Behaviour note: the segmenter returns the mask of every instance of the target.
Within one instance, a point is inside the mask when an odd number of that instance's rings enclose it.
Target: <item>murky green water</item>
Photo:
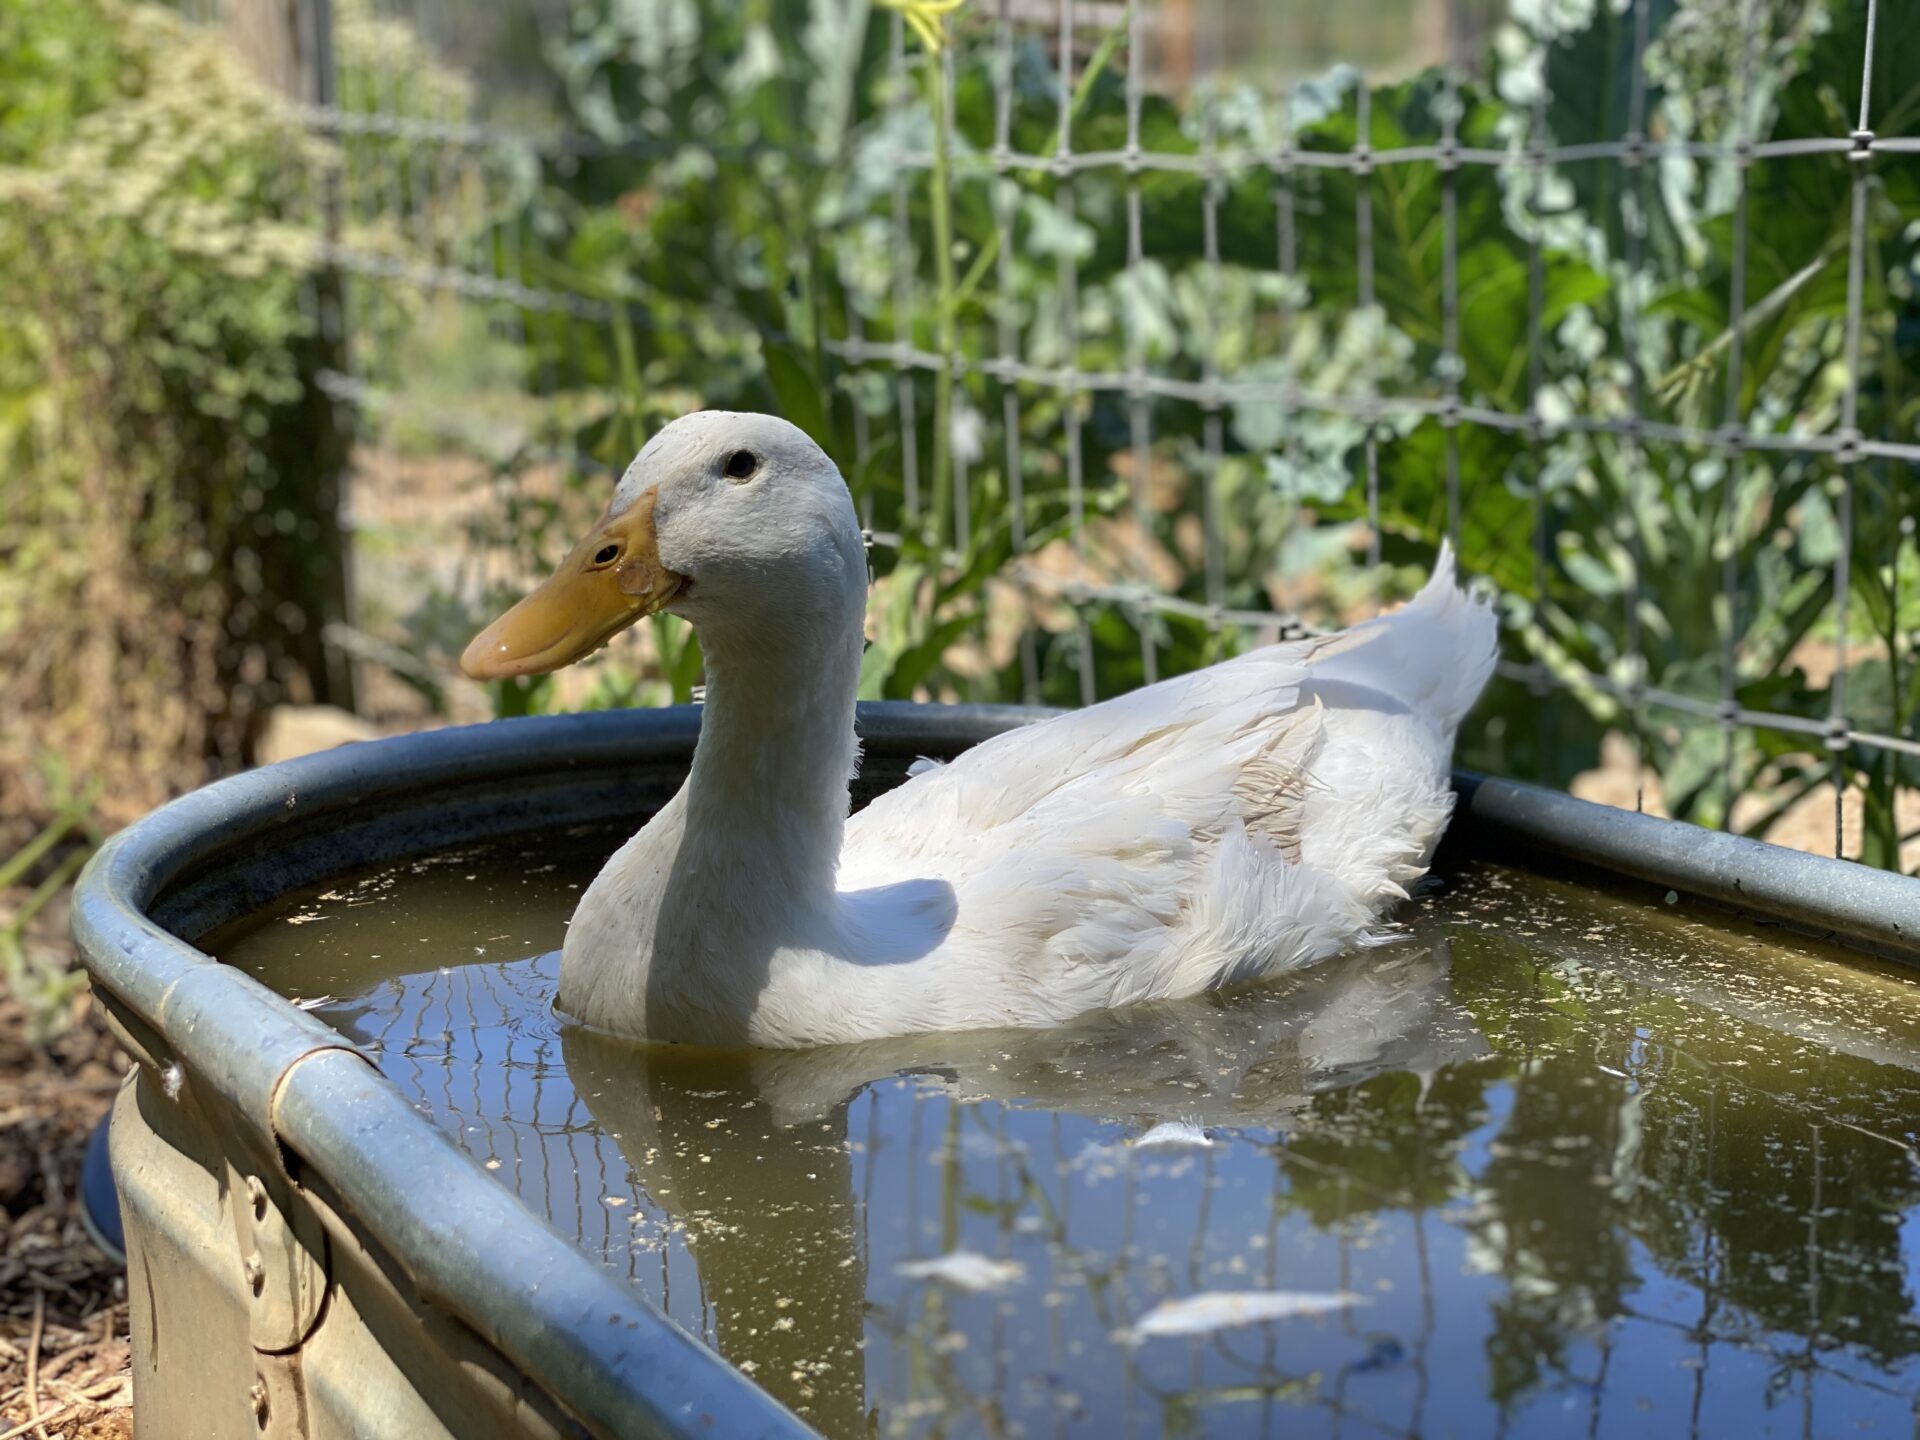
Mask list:
[[[561,1027],[550,1011],[564,917],[616,836],[578,833],[498,850],[444,855],[308,895],[220,940],[215,951],[300,998],[376,1055],[387,1074],[521,1197],[829,1435],[1416,1435],[1912,1435],[1920,1432],[1920,985],[1718,917],[1474,863],[1416,902],[1407,941],[1242,994],[1100,1016],[1054,1033],[945,1037],[805,1053],[714,1055],[637,1047]],[[1329,1314],[1164,1337],[1143,1321],[1162,1301],[1217,1291],[1342,1292],[1355,1298]],[[968,1288],[911,1269],[957,1251]]]

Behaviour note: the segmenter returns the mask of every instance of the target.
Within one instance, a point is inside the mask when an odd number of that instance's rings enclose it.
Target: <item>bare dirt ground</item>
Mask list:
[[[73,1001],[64,1032],[41,1044],[30,1037],[35,1018],[17,996],[0,991],[0,1440],[29,1435],[54,1440],[125,1440],[133,1434],[124,1271],[92,1244],[82,1224],[78,1184],[88,1134],[110,1103],[127,1066],[84,993]]]

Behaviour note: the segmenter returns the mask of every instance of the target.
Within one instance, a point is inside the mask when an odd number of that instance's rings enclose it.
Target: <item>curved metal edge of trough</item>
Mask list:
[[[1487,827],[1513,841],[1534,845],[1565,858],[1706,899],[1747,915],[1782,923],[1812,936],[1912,964],[1920,961],[1920,880],[1854,862],[1812,855],[1756,840],[1601,805],[1528,784],[1460,771],[1455,774],[1456,823]]]
[[[565,774],[689,758],[700,725],[697,707],[536,718],[442,730],[343,747],[232,777],[175,800],[112,838],[90,862],[76,887],[71,920],[82,960],[124,1036],[182,1069],[160,1083],[172,1092],[187,1078],[211,1091],[257,1155],[294,1157],[293,1174],[311,1172],[404,1271],[418,1296],[468,1327],[594,1435],[772,1437],[812,1434],[802,1422],[551,1228],[425,1117],[338,1033],[237,969],[219,963],[154,919],[172,893],[192,892],[195,874],[238,851],[261,857],[298,838],[310,813],[324,826],[348,811],[359,817],[467,796],[475,834],[494,823],[522,829],[557,818],[523,796],[506,809],[480,802],[490,783],[525,777],[530,757]],[[1019,707],[862,705],[859,728],[868,755],[943,757],[1044,714]],[[190,903],[171,906],[184,933],[200,934],[225,917]],[[269,868],[272,893],[320,876]],[[335,854],[334,872],[353,862]]]
[[[258,1154],[290,1158],[289,1177],[310,1173],[400,1267],[418,1296],[468,1328],[593,1435],[774,1437],[810,1433],[800,1421],[541,1220],[423,1115],[339,1034],[240,971],[218,963],[154,918],[190,935],[321,875],[314,842],[349,812],[360,829],[386,827],[384,853],[403,853],[408,809],[466,807],[465,833],[484,836],[556,821],[540,804],[540,773],[579,787],[583,774],[688,758],[699,729],[695,706],[497,722],[352,745],[226,779],[175,801],[111,839],[85,870],[73,901],[73,929],[90,975],[125,1032],[144,1039],[222,1101]],[[1920,931],[1920,881],[1604,807],[1517,782],[1459,774],[1459,819],[1567,857],[1913,960]],[[868,757],[943,757],[1052,712],[1022,707],[862,704],[858,723]],[[227,901],[228,914],[193,898],[196,874],[244,852],[265,872],[256,893]],[[335,874],[354,858],[331,850],[325,863]]]

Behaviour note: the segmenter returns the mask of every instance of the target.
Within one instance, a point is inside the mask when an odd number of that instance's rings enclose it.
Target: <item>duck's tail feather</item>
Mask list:
[[[1335,642],[1326,658],[1314,666],[1323,674],[1365,685],[1435,718],[1447,730],[1455,729],[1475,703],[1490,676],[1496,659],[1497,621],[1490,602],[1469,592],[1458,583],[1453,546],[1443,541],[1431,578],[1409,604],[1354,631],[1352,645]]]

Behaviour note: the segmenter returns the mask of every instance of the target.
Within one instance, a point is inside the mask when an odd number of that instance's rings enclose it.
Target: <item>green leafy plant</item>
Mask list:
[[[25,113],[6,168],[0,169],[0,299],[10,319],[0,339],[0,486],[0,660],[13,694],[0,738],[16,772],[29,772],[35,747],[50,746],[78,771],[111,779],[103,792],[124,816],[238,757],[256,705],[326,685],[315,615],[297,613],[303,596],[316,604],[338,577],[338,539],[300,528],[318,513],[301,488],[328,482],[313,471],[325,414],[302,384],[302,359],[313,338],[300,301],[312,246],[288,178],[321,158],[282,106],[244,74],[226,47],[159,10],[71,0],[32,0],[10,9],[0,86]]]
[[[97,785],[76,792],[55,777],[55,788],[62,792],[53,819],[0,865],[0,896],[16,891],[22,896],[18,903],[7,907],[0,928],[0,983],[25,1006],[29,1038],[39,1043],[53,1037],[72,1019],[72,1000],[86,989],[85,974],[68,966],[65,955],[35,942],[33,923],[70,884],[101,840],[91,818],[99,794]]]
[[[1913,441],[1915,179],[1896,159],[1789,153],[1742,161],[1731,141],[1830,139],[1854,128],[1864,47],[1865,0],[1725,6],[1699,1],[1532,11],[1500,31],[1477,81],[1428,73],[1377,83],[1340,68],[1276,96],[1235,80],[1176,96],[1128,83],[1129,14],[1092,38],[1066,75],[1050,32],[1003,31],[975,8],[819,0],[809,6],[680,6],[669,26],[647,9],[581,4],[547,56],[568,122],[597,143],[547,160],[512,225],[517,277],[610,306],[610,324],[527,310],[527,362],[549,401],[540,444],[619,469],[653,425],[692,405],[779,409],[837,456],[878,535],[865,694],[1077,702],[1229,654],[1260,636],[1219,616],[1276,609],[1343,624],[1406,592],[1444,533],[1505,598],[1507,658],[1552,677],[1547,690],[1504,680],[1491,693],[1462,758],[1557,784],[1594,765],[1609,730],[1627,734],[1676,815],[1760,831],[1836,775],[1865,797],[1864,859],[1895,863],[1906,759],[1856,744],[1834,755],[1810,729],[1718,724],[1718,705],[1822,722],[1837,700],[1858,729],[1906,735],[1915,721],[1913,543],[1904,474],[1885,461],[1843,467],[1767,443],[1782,434],[1832,436],[1842,424],[1854,181],[1865,186],[1856,429]],[[1150,375],[1158,385],[1232,387],[1217,404],[997,377],[1001,357],[1030,374]],[[1912,128],[1914,57],[1882,42],[1872,110],[1881,134]],[[1287,146],[1310,157],[1434,147],[1447,138],[1504,164],[1274,164]],[[1735,415],[1756,438],[1743,452],[1625,434],[1626,416],[1710,436]],[[1625,144],[1649,136],[1641,155],[1529,164],[1529,146]],[[1175,166],[1058,166],[1063,114],[1073,152],[1173,156]],[[556,539],[510,511],[489,542],[550,556]],[[1435,411],[1450,398],[1537,424],[1449,426]],[[664,635],[651,648],[690,666],[691,650]],[[1915,18],[1881,6],[1882,37]],[[593,695],[665,693],[622,680]]]

